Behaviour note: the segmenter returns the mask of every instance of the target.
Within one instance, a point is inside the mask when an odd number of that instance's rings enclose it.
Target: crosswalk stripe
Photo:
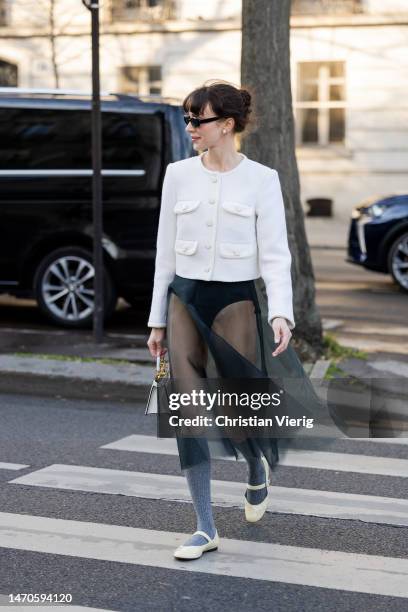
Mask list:
[[[408,460],[406,459],[371,456],[355,454],[292,449],[281,458],[280,465],[285,466],[362,473],[389,476],[408,477]],[[160,439],[156,437],[134,434],[115,442],[107,444],[100,448],[111,449],[148,453],[167,454],[174,455],[178,453],[175,438],[164,438]]]
[[[0,469],[9,470],[20,470],[29,467],[29,465],[14,463],[0,462]]]
[[[189,534],[104,524],[7,513],[0,513],[0,547],[154,567],[158,567],[187,572],[198,572],[220,576],[230,576],[260,580],[405,598],[408,598],[408,560],[393,558],[266,543],[220,538],[219,551],[204,555],[193,563],[183,563],[173,558],[173,550],[187,538]]]
[[[26,603],[24,606],[10,601],[10,597],[7,595],[0,595],[0,607],[4,607],[9,606],[9,611],[27,612],[28,607],[34,608],[37,612],[41,611],[48,612],[51,610],[56,610],[69,609],[70,612],[114,612],[108,609],[94,608],[68,604],[64,603],[59,604],[51,602],[47,604],[45,601],[42,605],[37,605],[34,603]]]
[[[107,494],[116,494],[160,500],[191,502],[191,496],[184,476],[168,475],[71,465],[54,464],[9,481],[9,483],[24,485]],[[366,522],[387,525],[408,526],[408,500],[376,496],[273,486],[270,490],[268,512],[302,515],[351,520],[360,520]],[[243,507],[245,483],[216,480],[212,479],[212,501],[214,505],[226,507]]]
[[[144,436],[136,434],[130,434],[130,435],[110,443],[101,446],[100,448],[105,449],[120,450],[134,452],[148,452],[145,450],[139,450],[141,448],[145,449],[144,438],[159,440],[152,436]],[[398,438],[342,438],[345,440],[370,443],[394,444],[404,446],[408,445],[408,437],[402,437]],[[175,450],[175,442],[170,439],[160,439],[160,447],[168,450],[162,451],[166,454],[174,454]],[[232,457],[225,457],[226,460],[236,460]],[[158,453],[161,451],[155,449],[154,452]],[[292,454],[291,449],[287,453]],[[245,461],[241,457],[240,460]],[[138,446],[141,443],[139,448]]]

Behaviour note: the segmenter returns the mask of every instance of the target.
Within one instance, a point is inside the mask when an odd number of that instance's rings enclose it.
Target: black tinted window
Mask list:
[[[58,111],[47,109],[24,109],[18,108],[8,109],[0,108],[0,168],[5,169],[82,169],[89,168],[91,163],[91,138],[89,120],[89,113],[85,111]]]
[[[19,108],[7,109],[0,107],[0,168],[20,170],[39,169],[70,169],[74,170],[91,168],[91,116],[88,110],[23,109]],[[153,174],[152,179],[160,174],[162,148],[161,119],[159,115],[103,112],[103,168],[125,170],[142,169]]]
[[[160,116],[156,115],[104,112],[103,117],[103,146],[104,168],[115,169],[148,169],[155,165],[160,165],[162,150],[162,129]]]

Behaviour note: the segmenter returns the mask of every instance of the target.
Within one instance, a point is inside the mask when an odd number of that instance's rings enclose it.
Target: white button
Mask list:
[[[213,221],[210,219],[211,220],[207,220],[206,224],[207,226],[211,226],[213,225]]]
[[[239,256],[239,251],[235,250],[234,249],[233,254],[237,256],[238,254]]]
[[[186,245],[185,248],[184,246],[182,250],[184,251],[182,252],[186,252],[188,249],[188,248]]]
[[[218,179],[217,176],[212,176],[211,181],[212,179],[212,182],[216,183]]]
[[[241,207],[237,206],[236,209],[237,212],[241,211],[243,209]]]
[[[187,207],[187,205],[185,204],[182,205],[182,210],[185,210]]]
[[[209,202],[211,204],[215,204],[215,199],[210,199]]]
[[[210,267],[206,267],[208,268],[205,268],[205,272],[210,272],[211,268]]]
[[[210,245],[209,243],[205,245],[206,250],[207,249],[210,249],[211,247],[211,243]]]

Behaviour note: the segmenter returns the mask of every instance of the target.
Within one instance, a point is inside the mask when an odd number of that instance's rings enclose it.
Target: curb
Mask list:
[[[114,401],[143,401],[147,399],[148,390],[153,379],[153,369],[152,365],[122,364],[106,364],[95,362],[88,362],[57,360],[31,357],[20,357],[12,355],[0,355],[0,392],[63,397],[73,399],[87,399],[91,400],[110,399]]]
[[[30,373],[13,373],[6,378],[0,377],[0,393],[28,395],[47,397],[96,401],[101,400],[110,400],[114,402],[143,402],[147,400],[150,385],[134,385],[127,383],[120,384],[97,380],[93,381],[86,381],[79,379],[69,379],[57,377],[49,377],[34,375]]]
[[[42,396],[62,397],[71,399],[104,400],[131,402],[142,402],[146,401],[154,373],[153,364],[138,363],[120,364],[107,364],[95,362],[86,362],[46,358],[27,357],[3,354],[0,358],[0,393],[10,394],[15,393]],[[320,379],[324,377],[326,371],[330,364],[329,360],[318,360],[317,362],[303,364],[305,371],[311,378]]]

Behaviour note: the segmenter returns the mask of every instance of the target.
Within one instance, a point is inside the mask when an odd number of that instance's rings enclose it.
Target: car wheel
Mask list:
[[[389,252],[388,261],[388,267],[394,279],[400,286],[403,290],[408,291],[408,232],[398,237],[392,245]]]
[[[36,299],[40,308],[49,320],[65,327],[76,328],[83,328],[90,327],[93,319],[94,305],[94,281],[95,273],[92,255],[87,249],[72,246],[57,249],[46,256],[40,263],[36,271],[34,279],[34,289]],[[105,267],[103,272],[104,284],[104,320],[114,313],[117,301],[117,294],[111,276]]]

